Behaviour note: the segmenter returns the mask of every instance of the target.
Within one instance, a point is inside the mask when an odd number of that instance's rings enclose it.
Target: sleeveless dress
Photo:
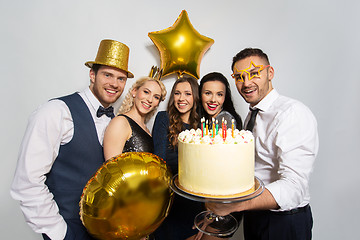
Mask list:
[[[125,115],[121,114],[118,116],[122,116],[126,118],[129,123],[132,130],[132,134],[130,138],[126,141],[123,149],[123,153],[126,152],[148,152],[152,153],[154,152],[153,141],[152,137],[132,119]]]
[[[130,138],[126,141],[123,149],[123,153],[128,152],[147,152],[154,153],[153,138],[142,128],[132,119],[125,115],[121,114],[118,116],[122,116],[126,118],[129,123],[132,130],[132,134]],[[154,238],[153,237],[151,233],[150,235],[150,239]]]

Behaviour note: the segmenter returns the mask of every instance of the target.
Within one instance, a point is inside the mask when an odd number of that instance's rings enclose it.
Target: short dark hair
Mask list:
[[[96,76],[98,71],[102,65],[100,64],[93,64],[91,68],[93,70],[95,74]]]
[[[255,56],[257,56],[265,60],[266,64],[266,65],[270,65],[270,63],[267,54],[264,53],[261,49],[255,48],[245,48],[234,56],[233,59],[231,67],[231,71],[233,71],[234,66],[237,61],[244,59],[248,57]]]
[[[225,99],[223,105],[223,110],[227,111],[228,112],[234,117],[236,122],[237,122],[237,127],[240,131],[242,128],[242,122],[241,118],[234,108],[234,105],[232,100],[230,86],[228,81],[226,77],[222,74],[218,72],[214,72],[206,74],[202,79],[201,78],[199,89],[199,93],[200,99],[201,101],[201,94],[203,86],[206,82],[211,81],[219,81],[224,84],[225,88]],[[199,110],[200,116],[209,119],[209,117],[207,113],[203,107],[200,103]]]

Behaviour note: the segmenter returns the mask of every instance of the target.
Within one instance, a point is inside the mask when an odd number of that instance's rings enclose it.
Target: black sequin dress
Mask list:
[[[123,149],[123,153],[126,152],[148,152],[152,153],[154,152],[152,135],[151,136],[133,120],[129,117],[125,115],[121,114],[120,116],[122,116],[126,118],[129,123],[132,130],[132,134],[130,138],[126,141]]]

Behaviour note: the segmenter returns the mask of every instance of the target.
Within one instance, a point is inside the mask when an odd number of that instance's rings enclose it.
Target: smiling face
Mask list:
[[[234,65],[233,71],[234,75],[239,74],[243,74],[242,79],[244,81],[236,81],[236,86],[238,91],[243,98],[247,102],[252,106],[254,106],[257,104],[273,89],[271,81],[274,76],[274,70],[270,65],[259,73],[259,67],[255,67],[261,65],[265,66],[266,62],[261,58],[257,56],[251,56],[238,61]],[[246,69],[246,72],[242,71]],[[249,75],[251,79],[249,81]],[[250,63],[253,62],[253,64]]]
[[[183,122],[188,122],[191,110],[193,108],[194,104],[194,99],[191,86],[189,82],[180,82],[176,85],[174,93],[174,103],[175,107],[180,113],[180,117],[182,118]]]
[[[127,73],[124,71],[113,67],[105,66],[100,66],[96,74],[91,68],[90,73],[90,89],[94,95],[105,108],[116,101],[121,95],[124,89],[127,79]]]
[[[137,89],[132,89],[132,93],[134,97],[134,106],[140,114],[141,115],[145,115],[149,113],[155,108],[158,106],[161,100],[162,94],[160,86],[157,82],[152,80],[148,80],[141,86]]]
[[[225,100],[226,89],[224,84],[222,82],[218,81],[209,81],[204,83],[201,92],[201,97],[202,105],[204,109],[211,118],[216,116],[221,112],[223,104]]]

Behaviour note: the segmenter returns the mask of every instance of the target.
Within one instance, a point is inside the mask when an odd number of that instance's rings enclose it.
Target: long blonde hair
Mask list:
[[[153,81],[158,83],[161,89],[161,95],[160,102],[165,100],[165,97],[167,93],[166,89],[163,83],[159,80],[149,77],[140,77],[132,86],[129,90],[124,99],[118,111],[118,114],[124,114],[130,111],[132,108],[134,104],[134,99],[132,95],[132,90],[136,89],[137,90],[142,86],[148,81]],[[156,111],[158,106],[157,107],[147,114],[145,118],[145,123],[153,116]]]

